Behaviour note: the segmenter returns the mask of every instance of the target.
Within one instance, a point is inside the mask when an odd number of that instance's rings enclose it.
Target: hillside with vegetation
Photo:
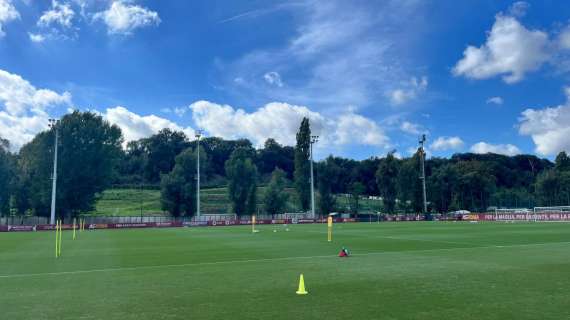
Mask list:
[[[105,214],[140,214],[141,202],[144,213],[159,213],[165,211],[174,216],[191,216],[195,214],[196,196],[197,141],[180,132],[164,129],[149,137],[128,142],[124,148],[122,131],[95,113],[76,111],[64,116],[55,127],[38,134],[17,153],[9,152],[9,141],[2,140],[0,144],[0,214],[5,215],[25,215],[50,216],[55,134],[59,136],[59,156],[57,182],[57,215],[69,217],[90,212]],[[309,120],[303,119],[296,137],[296,146],[285,146],[268,137],[263,147],[255,148],[248,139],[226,140],[216,137],[206,137],[200,140],[200,177],[202,192],[202,210],[207,213],[235,212],[239,215],[256,213],[270,206],[272,212],[310,211],[310,146],[313,142]],[[570,157],[561,151],[554,162],[531,155],[456,154],[448,158],[427,158],[425,164],[428,212],[447,212],[457,210],[484,211],[493,207],[521,207],[570,205]],[[396,158],[395,153],[359,160],[330,156],[314,162],[316,213],[371,211],[419,213],[423,211],[422,186],[419,178],[422,149],[418,149],[410,158]],[[365,199],[370,196],[382,198],[381,205]],[[141,186],[153,186],[154,190],[136,191]]]

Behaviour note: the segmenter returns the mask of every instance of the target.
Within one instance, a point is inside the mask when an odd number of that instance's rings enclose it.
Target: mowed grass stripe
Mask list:
[[[250,259],[193,263],[160,265],[113,268],[80,270],[72,271],[38,273],[22,274],[0,275],[0,278],[14,278],[23,277],[50,276],[69,275],[89,273],[112,272],[133,271],[149,269],[172,268],[204,266],[229,264],[248,263],[258,263],[292,260],[331,258],[339,258],[335,255],[320,255],[318,256],[302,256],[256,259]],[[514,247],[557,245],[561,244],[565,245],[570,244],[570,240],[566,242],[557,242],[539,243],[512,245],[503,245],[481,246],[467,247],[445,248],[428,249],[420,250],[387,251],[373,252],[355,253],[351,255],[353,256],[388,255],[407,254],[444,251],[465,250],[488,249],[492,248],[499,249]],[[403,239],[402,240],[424,241],[425,240]],[[391,237],[385,237],[392,239]]]

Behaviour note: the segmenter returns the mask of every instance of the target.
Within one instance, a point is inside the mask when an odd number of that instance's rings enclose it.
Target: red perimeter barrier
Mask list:
[[[226,220],[224,221],[207,221],[179,222],[136,223],[121,223],[99,224],[86,224],[85,229],[115,229],[138,228],[159,228],[182,227],[220,226],[247,225],[251,225],[251,220]],[[326,223],[326,219],[301,219],[297,220],[291,219],[280,219],[268,220],[257,220],[256,224],[260,225],[271,224],[298,224],[321,223]],[[55,225],[45,225],[21,226],[23,225],[14,226],[8,225],[10,226],[0,226],[0,232],[33,231],[48,231],[55,230]],[[350,218],[334,218],[335,223],[356,222],[356,219]],[[73,225],[71,224],[62,224],[62,230],[73,230]]]

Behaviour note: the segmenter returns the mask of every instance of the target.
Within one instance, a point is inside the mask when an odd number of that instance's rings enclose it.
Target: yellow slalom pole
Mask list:
[[[61,256],[62,238],[63,236],[62,221],[60,219],[60,233],[58,247],[58,256]]]
[[[255,233],[255,227],[256,217],[254,216],[252,216],[252,233]]]
[[[76,240],[76,218],[74,218],[73,223],[73,240]]]
[[[58,252],[59,234],[59,220],[57,220],[56,223],[56,230],[55,228],[56,233],[55,250],[55,254],[57,259],[59,256]]]
[[[327,233],[327,241],[330,242],[332,241],[332,232],[333,220],[331,216],[330,215],[327,219],[328,232]]]

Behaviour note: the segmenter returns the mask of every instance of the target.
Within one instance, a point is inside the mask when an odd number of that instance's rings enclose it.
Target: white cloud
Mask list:
[[[24,144],[32,139],[35,134],[47,128],[49,115],[48,114],[49,109],[58,106],[67,106],[71,105],[71,94],[67,92],[60,94],[47,89],[38,89],[20,76],[0,69],[0,136],[7,139],[11,142],[11,148],[16,151]]]
[[[58,25],[62,27],[69,28],[72,26],[72,20],[75,14],[70,5],[67,3],[62,4],[55,0],[53,0],[51,9],[44,12],[40,18],[37,23],[39,27],[49,27],[54,25]]]
[[[167,119],[152,115],[142,116],[132,112],[124,107],[118,106],[113,108],[108,108],[105,113],[102,114],[105,119],[111,123],[115,124],[121,128],[125,140],[125,144],[130,141],[136,140],[150,136],[158,132],[162,129],[167,128],[177,131],[183,131],[187,136],[192,137],[194,134],[194,130],[189,127],[184,128],[173,122]]]
[[[416,98],[421,92],[425,91],[428,85],[428,81],[425,76],[419,79],[414,77],[402,88],[396,89],[388,92],[388,96],[390,100],[393,105],[400,105],[405,103]]]
[[[501,105],[505,102],[504,101],[502,97],[496,96],[497,97],[492,97],[488,99],[487,99],[486,103],[488,104],[492,104]]]
[[[383,131],[375,122],[349,110],[335,118],[327,118],[319,113],[312,111],[306,107],[274,102],[266,105],[253,112],[249,113],[241,109],[235,109],[228,105],[221,105],[205,101],[199,101],[190,105],[194,121],[198,127],[204,129],[210,134],[228,139],[247,138],[259,147],[268,138],[273,138],[280,143],[287,145],[294,145],[297,130],[303,117],[310,118],[312,133],[320,136],[320,146],[336,146],[354,144],[377,146],[387,146],[388,138]]]
[[[508,11],[511,16],[518,17],[522,17],[527,14],[526,13],[528,9],[530,6],[530,4],[524,1],[519,1],[515,2],[510,6]]]
[[[403,121],[400,126],[400,128],[403,132],[411,134],[418,135],[422,133],[426,133],[426,131],[421,125],[407,121]]]
[[[499,144],[495,145],[484,142],[480,142],[475,144],[471,147],[470,151],[474,153],[481,154],[492,153],[505,155],[512,156],[520,154],[521,152],[519,148],[511,144]]]
[[[264,75],[264,77],[265,81],[270,84],[273,85],[280,87],[283,87],[283,82],[282,82],[280,74],[276,72],[269,72]]]
[[[0,0],[0,38],[4,36],[5,34],[3,27],[8,23],[18,19],[20,18],[20,14],[19,13],[13,5],[11,0]]]
[[[130,35],[136,29],[149,26],[157,26],[161,21],[157,12],[148,9],[134,4],[130,4],[130,1],[122,0],[114,0],[111,5],[106,11],[98,12],[93,16],[94,20],[102,20],[107,25],[109,34],[115,34]]]
[[[443,136],[445,137],[439,137],[431,144],[430,148],[436,151],[457,150],[463,148],[464,144],[463,140],[460,138],[456,136],[451,137],[447,137]]]
[[[39,43],[43,42],[46,39],[44,35],[40,34],[28,33],[29,37],[32,42]]]
[[[30,111],[37,113],[41,113],[45,112],[46,108],[55,105],[67,105],[71,103],[71,95],[67,92],[60,94],[50,90],[44,89],[37,89],[21,76],[0,70],[0,101],[4,106],[5,111],[13,115],[20,115]]]
[[[519,120],[520,121],[519,134],[531,136],[534,143],[536,152],[543,155],[554,155],[561,151],[565,151],[570,152],[570,87],[565,88],[567,96],[566,104],[555,107],[549,107],[542,109],[526,109]]]
[[[563,29],[558,38],[558,47],[564,50],[569,50],[570,48],[570,25],[568,26],[567,26]]]
[[[453,70],[454,75],[477,79],[485,79],[500,75],[506,83],[514,83],[523,79],[526,73],[539,69],[549,58],[550,53],[548,52],[549,38],[547,33],[537,30],[530,30],[524,27],[515,17],[498,14],[485,43],[479,47],[469,46],[465,49],[463,58],[456,64]]]

